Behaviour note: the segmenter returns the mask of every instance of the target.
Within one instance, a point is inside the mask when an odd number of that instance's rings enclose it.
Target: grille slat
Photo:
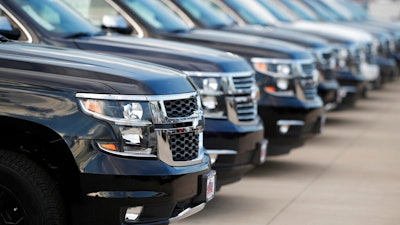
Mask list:
[[[241,90],[242,89],[247,89],[251,88],[255,81],[253,76],[249,75],[250,76],[241,76],[233,77],[233,81],[235,89]]]
[[[236,107],[237,112],[239,121],[245,122],[243,121],[249,121],[253,120],[257,118],[257,109],[256,105],[252,102],[249,102],[245,103],[238,103]]]
[[[307,77],[300,80],[303,93],[304,93],[304,97],[307,99],[315,99],[313,98],[317,97],[318,93],[316,85],[315,85],[312,77],[313,73],[314,68],[315,70],[315,65],[311,63],[305,63],[301,65],[301,68],[303,72],[303,74],[307,75]]]
[[[170,134],[169,142],[171,149],[174,161],[187,161],[195,159],[198,157],[199,141],[199,135],[198,135],[194,132],[190,132],[186,133]]]
[[[232,77],[233,89],[237,91],[237,92],[241,92],[240,97],[238,94],[234,99],[235,111],[237,115],[235,116],[239,122],[250,122],[255,120],[258,117],[256,104],[253,100],[249,92],[255,85],[255,79],[253,73],[249,73],[248,75],[236,76]],[[243,95],[243,93],[248,93],[248,95]],[[243,99],[247,99],[244,102]]]
[[[198,110],[198,107],[196,98],[188,98],[190,99],[185,99],[171,100],[165,101],[164,104],[166,110],[167,116],[171,118],[186,117],[192,116],[194,112]]]
[[[303,64],[301,65],[303,73],[307,75],[312,76],[312,71],[314,70],[314,66],[311,64]]]

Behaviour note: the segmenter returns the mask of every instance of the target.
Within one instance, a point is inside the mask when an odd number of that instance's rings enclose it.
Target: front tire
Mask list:
[[[41,168],[38,164],[22,154],[0,149],[0,225],[10,224],[23,225],[63,225],[67,224],[65,210],[61,196],[55,183],[46,171]]]

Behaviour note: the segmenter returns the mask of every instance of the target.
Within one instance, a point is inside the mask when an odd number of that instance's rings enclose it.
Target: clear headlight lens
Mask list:
[[[202,82],[203,83],[202,86],[202,90],[204,90],[206,92],[217,92],[219,90],[219,86],[220,86],[217,79],[215,78],[204,78]]]
[[[347,60],[347,59],[349,56],[349,52],[345,49],[338,49],[337,54],[338,59],[341,60]]]
[[[345,68],[347,66],[347,62],[348,62],[350,56],[349,51],[348,49],[341,47],[337,48],[336,48],[334,52],[335,52],[335,56],[337,65],[336,66],[340,68]]]
[[[277,72],[278,74],[282,74],[286,76],[290,75],[291,71],[291,69],[289,65],[284,65],[286,64],[280,65],[282,64],[278,65],[277,66]]]
[[[222,87],[222,78],[219,76],[214,76],[210,77],[205,75],[201,73],[198,73],[184,72],[189,75],[194,84],[196,85],[199,90],[201,95],[202,103],[203,108],[205,117],[212,118],[221,118],[226,116],[226,112],[224,94]]]
[[[254,67],[256,71],[275,77],[287,77],[291,75],[292,75],[292,65],[290,64],[266,63],[268,62],[253,62],[253,67]]]
[[[103,150],[111,153],[128,156],[145,157],[155,157],[157,145],[151,116],[148,102],[144,101],[143,102],[139,101],[136,102],[123,100],[103,100],[105,99],[80,98],[79,102],[82,109],[85,113],[97,118],[110,122],[115,127],[123,141],[122,146],[117,143],[113,142],[102,141],[98,142],[98,146]]]
[[[291,80],[295,77],[296,71],[294,66],[291,60],[279,60],[260,58],[254,58],[251,60],[254,68],[258,73],[264,74],[270,77],[263,88],[265,92],[291,96],[294,95],[294,91],[290,87]]]

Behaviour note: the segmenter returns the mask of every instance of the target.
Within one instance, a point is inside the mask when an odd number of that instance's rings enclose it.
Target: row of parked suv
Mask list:
[[[327,112],[355,105],[358,99],[367,96],[368,91],[380,88],[398,76],[400,56],[400,28],[397,24],[370,19],[358,5],[343,0],[303,0],[289,1],[267,0],[0,0],[0,110],[1,131],[0,166],[0,224],[25,224],[34,225],[57,224],[167,224],[201,211],[223,186],[240,180],[246,173],[275,155],[286,154],[323,130]],[[330,20],[324,16],[333,14],[338,17]],[[336,9],[344,6],[349,13]]]

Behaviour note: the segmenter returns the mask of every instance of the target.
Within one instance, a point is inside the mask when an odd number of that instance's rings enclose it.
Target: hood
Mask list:
[[[290,26],[292,28],[303,31],[308,31],[325,36],[329,36],[333,38],[335,37],[340,38],[343,40],[347,39],[350,41],[359,42],[364,43],[373,41],[373,36],[367,32],[360,29],[352,28],[340,25],[321,22],[298,21],[297,22],[291,23]]]
[[[97,36],[87,39],[77,39],[76,42],[78,48],[95,52],[108,53],[129,58],[151,62],[174,68],[179,70],[186,71],[217,72],[238,72],[251,71],[251,67],[244,59],[236,55],[226,52],[215,50],[208,48],[168,41],[149,38],[136,38],[131,36],[114,34],[105,36]]]
[[[141,61],[130,60],[119,57],[115,57],[99,54],[95,54],[77,50],[31,44],[26,44],[15,42],[8,42],[6,43],[1,43],[0,54],[0,59],[3,63],[1,70],[13,71],[21,75],[21,79],[26,79],[26,84],[48,87],[62,91],[75,92],[87,92],[111,94],[125,94],[129,95],[142,94],[152,95],[185,93],[195,91],[195,89],[183,74],[175,70]]]
[[[238,25],[223,29],[230,32],[235,32],[269,38],[290,42],[304,47],[310,49],[314,49],[329,48],[330,46],[329,42],[322,38],[309,34],[305,34],[305,33],[278,27],[269,27],[254,25]]]
[[[210,47],[240,55],[246,58],[257,57],[283,59],[309,59],[313,57],[306,49],[300,46],[287,42],[264,38],[251,35],[240,34],[232,32],[219,31],[206,29],[195,29],[189,32],[173,33],[166,34],[167,38],[178,41]]]

